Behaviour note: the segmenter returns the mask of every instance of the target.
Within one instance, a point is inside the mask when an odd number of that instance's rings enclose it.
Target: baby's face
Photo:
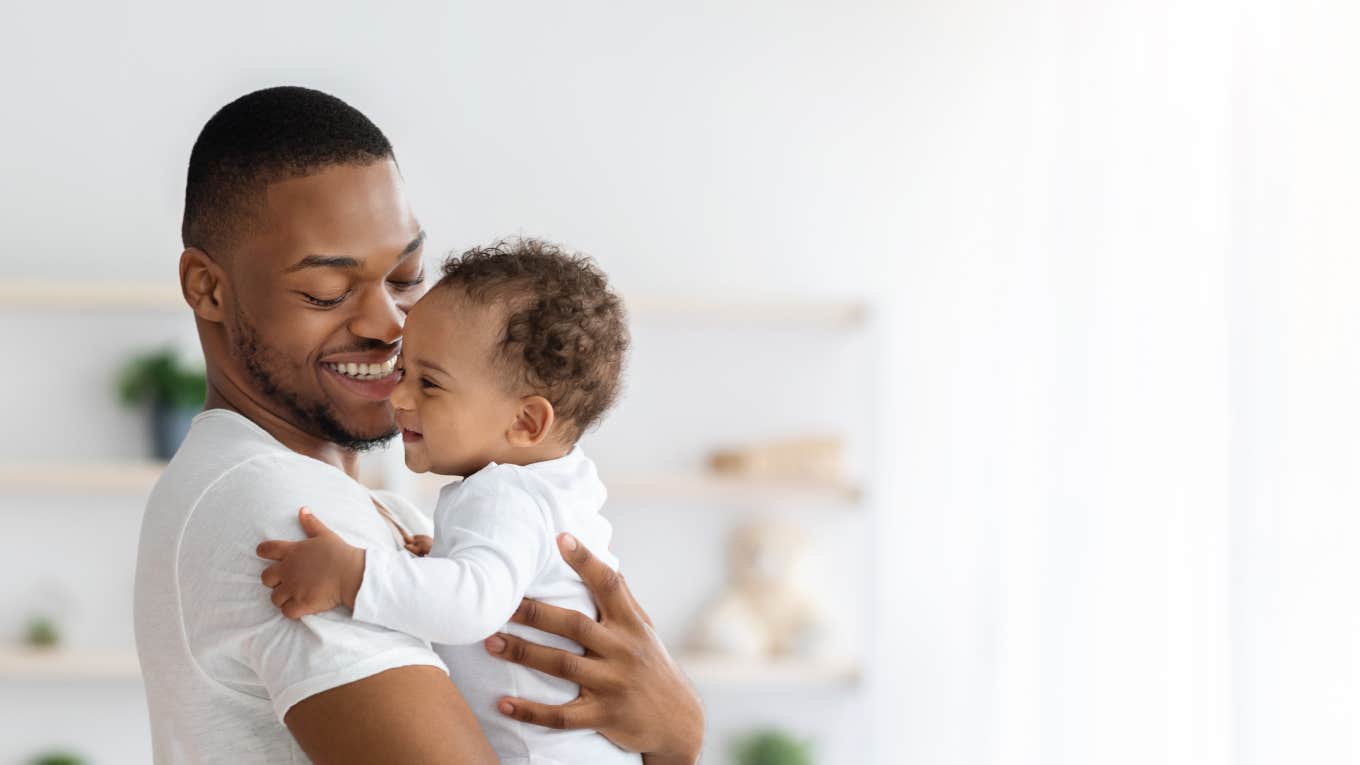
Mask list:
[[[391,396],[398,427],[402,430],[406,465],[414,471],[466,476],[503,457],[509,447],[507,438],[519,410],[519,397],[508,390],[504,374],[495,364],[497,346],[503,336],[504,317],[499,309],[471,301],[457,287],[433,289],[410,310],[405,323],[400,364],[405,374]]]

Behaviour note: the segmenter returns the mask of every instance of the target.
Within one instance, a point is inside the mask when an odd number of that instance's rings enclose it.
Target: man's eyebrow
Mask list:
[[[337,268],[352,269],[360,267],[360,261],[354,257],[345,256],[310,254],[286,269],[285,273],[292,273],[311,268]],[[400,258],[404,258],[421,248],[426,238],[426,232],[422,229],[414,239],[409,242],[400,254]]]
[[[419,249],[423,244],[426,238],[426,230],[421,230],[417,235],[404,249],[401,254],[401,258],[409,255]]]
[[[285,273],[291,273],[311,268],[344,268],[349,269],[358,268],[360,264],[358,260],[352,257],[344,256],[337,256],[312,254],[305,257],[293,265],[286,269]]]

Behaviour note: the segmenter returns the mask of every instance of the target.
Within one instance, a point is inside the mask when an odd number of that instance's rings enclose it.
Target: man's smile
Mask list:
[[[319,363],[328,377],[337,381],[344,390],[369,400],[386,400],[400,379],[400,373],[396,370],[397,351],[392,349],[378,352],[339,354],[325,358]]]
[[[359,380],[374,380],[387,377],[392,374],[395,369],[397,356],[393,355],[390,359],[379,362],[356,361],[340,362],[323,362],[321,363],[339,374]]]

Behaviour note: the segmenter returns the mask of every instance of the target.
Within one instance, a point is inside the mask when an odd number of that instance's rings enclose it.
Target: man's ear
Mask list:
[[[225,314],[224,298],[227,287],[226,275],[223,269],[204,252],[198,248],[190,247],[182,252],[179,265],[179,274],[183,296],[198,318],[215,323],[222,323]]]
[[[522,398],[513,423],[506,434],[507,441],[514,447],[528,447],[537,445],[547,438],[555,421],[555,412],[551,403],[542,396],[535,395]]]

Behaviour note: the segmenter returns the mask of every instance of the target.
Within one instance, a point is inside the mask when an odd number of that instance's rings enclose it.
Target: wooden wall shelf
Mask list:
[[[748,299],[699,295],[638,294],[625,296],[631,314],[640,321],[683,321],[688,323],[775,326],[815,326],[831,328],[853,327],[867,320],[868,308],[864,301],[808,298],[784,298],[759,296]],[[144,311],[187,310],[177,284],[160,282],[62,282],[34,281],[0,281],[0,309],[22,309],[34,311]]]
[[[858,486],[850,482],[790,481],[733,478],[703,474],[676,473],[672,474],[620,475],[607,481],[611,502],[631,504],[682,501],[744,505],[774,504],[853,506],[861,501],[861,492]],[[27,491],[55,494],[143,494],[149,492],[164,468],[164,463],[128,461],[104,462],[41,462],[0,464],[0,491],[22,492]],[[418,490],[432,493],[447,481],[443,476],[418,476]]]

